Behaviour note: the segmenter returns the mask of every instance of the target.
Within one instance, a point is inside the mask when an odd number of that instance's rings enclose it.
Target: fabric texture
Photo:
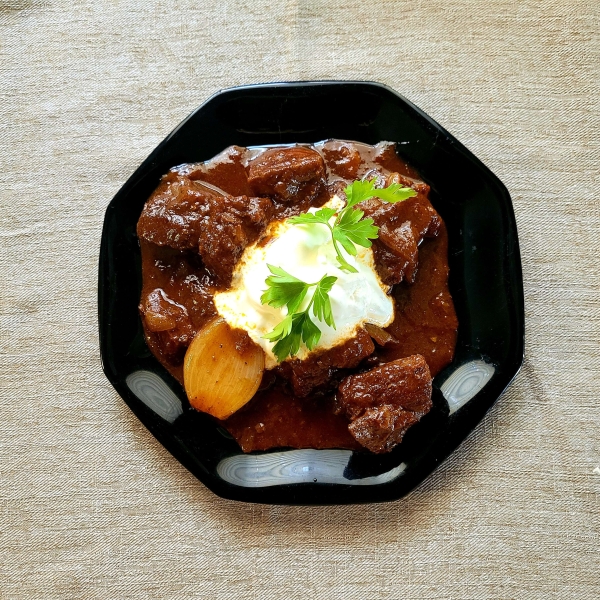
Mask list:
[[[0,599],[26,598],[389,599],[600,598],[600,374],[600,205],[596,196],[600,187],[600,5],[596,0],[378,1],[291,0],[279,2],[136,0],[110,1],[0,0]],[[218,89],[247,83],[313,79],[379,80],[403,94],[449,130],[497,174],[511,192],[518,224],[524,272],[527,333],[525,362],[521,373],[463,445],[423,484],[405,499],[387,504],[337,507],[286,507],[242,504],[217,498],[178,463],[138,421],[102,375],[97,325],[97,262],[105,206],[139,164],[184,117]]]

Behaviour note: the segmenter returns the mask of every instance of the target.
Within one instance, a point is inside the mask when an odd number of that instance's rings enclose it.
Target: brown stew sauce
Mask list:
[[[445,225],[438,216],[435,231],[419,240],[418,255],[404,270],[403,280],[392,287],[396,308],[394,321],[385,331],[373,334],[374,350],[352,369],[330,370],[332,385],[318,386],[303,397],[293,394],[289,379],[280,368],[265,372],[260,389],[251,401],[225,421],[220,422],[247,452],[278,447],[311,448],[363,448],[349,432],[349,419],[335,407],[335,388],[343,376],[365,372],[375,367],[413,355],[423,355],[432,377],[452,361],[456,342],[457,320],[448,286],[448,243]],[[297,148],[314,150],[323,158],[325,166],[325,184],[311,187],[309,176],[299,175],[302,185],[292,182],[273,192],[266,175],[261,180],[264,189],[248,177],[249,169],[266,150],[231,147],[207,162],[176,167],[165,176],[149,201],[177,185],[204,182],[208,193],[250,197],[258,202],[250,217],[256,223],[285,218],[322,204],[354,180],[366,177],[380,181],[382,186],[391,180],[413,187],[418,193],[414,206],[434,212],[428,200],[429,188],[412,168],[398,157],[393,144],[383,142],[375,146],[332,140]],[[159,232],[156,238],[147,233],[154,223],[141,220],[137,227],[141,246],[143,286],[140,307],[148,347],[156,357],[179,382],[183,383],[183,357],[195,334],[217,314],[212,298],[214,293],[227,287],[227,275],[220,275],[200,257],[195,239],[170,245],[167,239],[178,237],[177,229]],[[238,228],[234,232],[252,241],[253,231]],[[225,256],[215,258],[222,263],[236,254],[235,248]],[[260,195],[272,197],[268,207],[260,203]],[[385,261],[383,244],[375,260]],[[181,235],[187,235],[190,228],[181,227]],[[160,315],[151,322],[145,314]],[[148,311],[149,305],[158,307],[156,312]],[[233,231],[226,222],[223,231]],[[205,226],[211,227],[210,214]]]

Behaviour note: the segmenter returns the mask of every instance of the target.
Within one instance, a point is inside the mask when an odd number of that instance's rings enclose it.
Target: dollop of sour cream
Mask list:
[[[235,268],[230,290],[215,294],[214,300],[218,313],[233,327],[247,331],[252,340],[265,350],[265,366],[269,370],[279,363],[272,351],[274,343],[264,339],[286,316],[287,308],[276,309],[261,303],[260,298],[268,286],[264,281],[271,275],[267,265],[278,266],[297,278],[308,283],[316,283],[325,275],[336,276],[337,280],[329,293],[335,325],[335,329],[318,320],[311,314],[311,318],[321,331],[321,337],[316,347],[311,352],[302,344],[295,358],[304,359],[315,350],[332,348],[354,337],[358,328],[367,322],[381,327],[389,325],[394,319],[394,303],[388,293],[390,288],[382,283],[376,271],[372,249],[357,246],[357,255],[353,257],[342,251],[347,261],[357,269],[359,273],[347,273],[339,269],[329,229],[323,224],[294,225],[285,221],[271,223],[263,239],[246,248]],[[325,206],[343,209],[343,202],[335,195]],[[309,290],[300,310],[304,310],[312,297],[314,287]]]

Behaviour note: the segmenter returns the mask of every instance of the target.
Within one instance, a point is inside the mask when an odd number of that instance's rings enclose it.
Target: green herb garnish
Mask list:
[[[337,278],[333,276],[324,275],[317,283],[304,283],[278,266],[267,265],[272,274],[265,280],[268,288],[261,296],[261,303],[277,308],[287,307],[287,317],[263,338],[275,343],[272,350],[280,362],[286,358],[297,354],[302,341],[310,351],[315,347],[321,336],[321,331],[310,317],[311,307],[314,317],[335,329],[329,294]],[[293,224],[321,224],[329,227],[340,270],[357,274],[358,270],[346,261],[339,246],[340,244],[349,255],[355,256],[357,252],[356,245],[368,248],[372,245],[371,239],[377,239],[379,229],[371,218],[363,219],[364,211],[352,207],[370,198],[376,197],[386,202],[395,203],[416,195],[415,190],[396,184],[392,184],[386,188],[377,189],[373,180],[354,181],[344,189],[347,201],[345,207],[339,211],[333,208],[322,208],[314,213],[305,213],[288,219]],[[312,298],[304,310],[298,311],[307,295],[308,289],[315,287]],[[332,226],[328,221],[337,214],[336,218]]]
[[[373,180],[354,181],[344,189],[347,200],[346,206],[339,212],[332,208],[323,208],[314,213],[304,213],[289,219],[292,224],[324,224],[331,230],[333,244],[341,270],[354,273],[358,272],[344,257],[338,244],[339,243],[349,255],[355,256],[357,254],[356,245],[368,248],[372,245],[370,240],[378,237],[378,227],[374,225],[373,219],[369,218],[363,219],[364,211],[352,208],[357,204],[375,196],[385,202],[394,203],[416,195],[415,190],[394,183],[386,188],[377,189]],[[332,226],[329,221],[337,212],[337,216]]]
[[[330,300],[329,293],[337,279],[337,277],[325,275],[316,283],[306,283],[296,278],[279,267],[267,265],[272,275],[265,280],[269,288],[261,295],[261,303],[277,308],[287,307],[288,313],[284,320],[263,338],[275,343],[273,352],[281,363],[287,356],[297,355],[302,341],[310,351],[315,347],[321,336],[321,331],[311,319],[310,315],[311,307],[314,317],[335,329]],[[315,287],[312,298],[304,310],[297,312],[311,287]]]

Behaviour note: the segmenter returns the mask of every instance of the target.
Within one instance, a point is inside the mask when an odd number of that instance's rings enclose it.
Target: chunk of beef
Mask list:
[[[396,360],[366,372],[350,376],[344,379],[338,389],[338,405],[343,408],[348,418],[355,419],[365,410],[379,405],[388,404],[417,413],[421,416],[429,411],[431,404],[432,381],[427,363],[423,357],[419,354]]]
[[[221,284],[228,285],[237,262],[246,246],[256,241],[269,222],[273,209],[271,201],[267,198],[260,198],[241,196],[237,197],[225,196],[210,204],[209,213],[209,225],[202,228],[199,237],[198,249],[205,265],[219,280]]]
[[[376,266],[381,279],[387,284],[392,285],[403,280],[414,282],[418,266],[418,242],[415,236],[414,229],[409,221],[405,221],[395,229],[392,224],[386,223],[380,226],[377,239],[373,249]]]
[[[362,161],[360,154],[355,145],[347,142],[334,141],[330,141],[323,144],[322,151],[329,171],[334,174],[347,180],[353,180],[357,178]]]
[[[137,232],[139,237],[161,246],[168,246],[180,250],[197,248],[200,232],[208,217],[210,204],[216,200],[218,193],[199,182],[192,182],[187,178],[170,172],[162,180],[159,186],[145,204],[137,225]]]
[[[394,285],[406,279],[410,283],[414,282],[418,267],[418,247],[424,237],[437,237],[442,222],[440,217],[423,193],[416,196],[394,204],[386,203],[375,198],[363,202],[358,206],[365,212],[365,216],[373,218],[375,225],[379,227],[379,237],[373,242],[373,249],[376,267],[383,282],[389,285]]]
[[[186,308],[173,300],[161,289],[157,288],[148,294],[139,306],[147,331],[159,338],[162,346],[172,362],[177,363],[181,361],[196,332],[193,326]]]
[[[157,245],[166,246],[181,250],[196,249],[200,254],[207,269],[225,286],[229,283],[235,265],[246,246],[257,239],[268,223],[273,213],[273,205],[270,199],[242,196],[231,196],[220,192],[199,181],[193,181],[176,173],[170,173],[164,179],[145,205],[137,225],[138,236]]]
[[[343,369],[355,368],[363,359],[373,353],[375,348],[371,337],[365,329],[360,328],[355,337],[338,346],[325,350],[318,351],[303,360],[293,359],[282,363],[278,368],[279,373],[290,382],[295,395],[299,397],[305,397],[313,391],[326,385],[335,386],[337,382],[343,375]]]
[[[391,451],[395,446],[401,442],[404,435],[409,428],[419,421],[419,417],[414,413],[397,408],[391,405],[381,405],[375,408],[368,409],[348,426],[348,430],[361,445],[374,453],[382,453]]]
[[[344,379],[339,387],[336,398],[337,412],[344,413],[351,421],[348,429],[358,442],[372,452],[377,453],[389,452],[401,441],[406,431],[431,409],[432,380],[428,366],[422,355],[414,355],[406,358],[399,359],[361,374],[352,375]]]
[[[219,188],[228,194],[235,196],[252,195],[248,182],[244,163],[248,149],[236,146],[230,146],[209,161],[200,163],[182,164],[171,170],[190,179],[203,181]]]
[[[311,148],[300,146],[285,148],[275,148],[267,150],[251,161],[248,166],[248,181],[254,194],[273,197],[277,202],[298,204],[315,198],[325,189],[325,164],[320,154]]]

